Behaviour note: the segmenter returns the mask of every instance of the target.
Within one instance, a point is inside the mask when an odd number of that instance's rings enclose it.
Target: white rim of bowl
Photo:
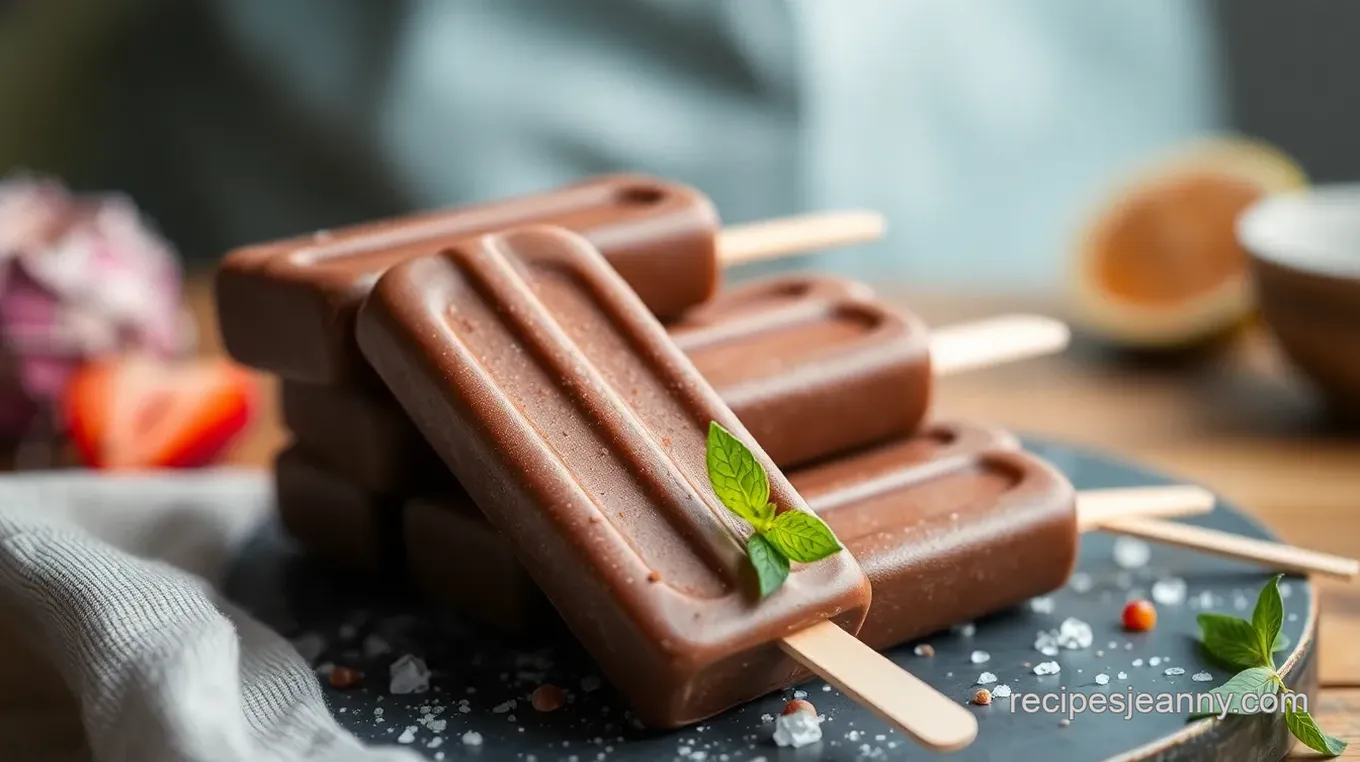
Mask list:
[[[1360,279],[1360,182],[1330,185],[1269,195],[1252,205],[1239,216],[1235,225],[1237,238],[1242,246],[1263,260],[1302,271],[1349,279]]]

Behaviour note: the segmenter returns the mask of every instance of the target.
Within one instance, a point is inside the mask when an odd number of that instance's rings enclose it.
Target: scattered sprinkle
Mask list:
[[[1187,585],[1183,579],[1176,577],[1171,577],[1158,580],[1152,585],[1151,596],[1156,603],[1169,606],[1180,605],[1187,599]]]
[[[1095,682],[1099,685],[1107,685],[1110,681],[1110,677],[1105,673],[1100,673],[1095,676]]]
[[[483,741],[481,734],[474,731],[467,731],[461,738],[462,744],[469,746],[480,746]]]
[[[335,666],[330,669],[328,673],[328,681],[332,687],[339,689],[344,689],[356,686],[361,682],[363,676],[361,672],[353,668],[341,666]]]
[[[530,698],[533,708],[540,712],[552,712],[560,708],[565,702],[565,695],[561,688],[549,683],[545,683],[534,690]]]
[[[930,644],[920,644],[915,646],[914,651],[915,655],[923,657],[932,657],[935,655],[935,651]]]
[[[987,689],[983,688],[976,691],[972,699],[974,704],[985,706],[990,704],[992,699],[992,694]]]
[[[982,672],[974,683],[980,685],[989,685],[997,682],[997,677],[994,673],[988,672]]]
[[[999,698],[1008,697],[1012,694],[1012,690],[1010,686],[1005,684],[999,684],[992,691],[992,697]]]
[[[1204,671],[1193,674],[1191,680],[1198,682],[1208,682],[1213,680],[1211,673]]]
[[[970,658],[971,663],[976,664],[980,664],[988,662],[990,659],[990,654],[987,652],[978,650],[971,653]]]
[[[1177,676],[1185,674],[1185,670],[1183,668],[1175,667],[1171,667],[1164,670],[1164,674],[1168,676]]]
[[[1055,661],[1050,661],[1041,663],[1035,666],[1033,670],[1034,674],[1039,676],[1056,674],[1060,672],[1060,665]]]
[[[820,741],[822,737],[821,722],[817,715],[810,712],[796,711],[790,714],[781,715],[775,722],[775,728],[773,732],[773,738],[776,744],[781,747],[801,747]]]

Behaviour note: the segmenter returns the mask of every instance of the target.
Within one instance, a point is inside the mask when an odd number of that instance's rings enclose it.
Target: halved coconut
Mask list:
[[[1293,160],[1267,144],[1245,139],[1224,138],[1198,143],[1151,164],[1115,190],[1091,218],[1077,245],[1074,283],[1076,319],[1087,330],[1117,344],[1133,348],[1183,348],[1212,340],[1241,324],[1254,308],[1246,252],[1237,241],[1234,224],[1239,214],[1264,195],[1307,185],[1306,175]]]

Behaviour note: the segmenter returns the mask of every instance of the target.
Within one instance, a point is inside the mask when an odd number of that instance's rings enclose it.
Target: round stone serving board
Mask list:
[[[1184,712],[1123,715],[1080,713],[1064,724],[1065,714],[1027,713],[1003,698],[986,707],[971,706],[980,723],[978,739],[968,748],[944,755],[927,752],[818,679],[799,687],[825,718],[822,741],[796,749],[776,747],[767,715],[777,715],[794,690],[756,700],[697,726],[668,733],[633,728],[619,699],[565,632],[547,631],[516,644],[443,612],[429,612],[398,584],[353,579],[301,557],[272,522],[247,543],[228,580],[228,595],[287,636],[326,644],[315,662],[351,665],[366,675],[360,687],[337,691],[323,681],[327,702],[341,725],[368,742],[396,745],[405,733],[410,747],[431,759],[624,761],[853,760],[864,759],[1045,760],[1166,759],[1278,760],[1291,741],[1279,714],[1188,722]],[[1252,566],[1168,547],[1153,546],[1147,566],[1127,572],[1114,563],[1113,537],[1095,532],[1082,537],[1079,567],[1067,587],[1053,594],[1053,613],[1040,613],[1028,605],[980,620],[973,635],[945,632],[920,640],[933,646],[934,657],[916,656],[910,643],[889,651],[888,656],[961,704],[970,701],[981,673],[988,670],[1016,692],[1196,694],[1223,683],[1232,671],[1210,661],[1198,646],[1196,617],[1207,595],[1212,609],[1249,619],[1256,595],[1271,574]],[[1295,690],[1316,694],[1316,596],[1306,579],[1285,577],[1285,633],[1293,645],[1278,655]],[[1064,472],[1079,489],[1160,484],[1172,480],[1094,453],[1051,442],[1029,440],[1027,446]],[[1128,634],[1120,629],[1119,615],[1127,596],[1148,595],[1152,582],[1174,576],[1187,581],[1188,599],[1180,605],[1158,605],[1159,623],[1152,633]],[[1032,648],[1038,631],[1055,628],[1068,616],[1087,622],[1095,633],[1090,648],[1059,653],[1060,674],[1040,677],[1024,666],[1050,660]],[[407,652],[422,656],[434,673],[428,693],[395,696],[388,691],[389,663]],[[1259,537],[1269,533],[1232,507],[1221,503],[1215,512],[1191,523]],[[565,688],[570,702],[555,712],[539,713],[530,706],[527,695],[543,681]],[[991,654],[986,664],[970,663],[974,650]],[[468,730],[481,734],[480,746],[463,743]],[[1192,676],[1207,670],[1213,681],[1193,682]],[[1101,672],[1111,677],[1107,686],[1096,683]],[[1184,674],[1167,676],[1167,667],[1184,669]],[[1153,656],[1165,660],[1155,668],[1147,665]]]

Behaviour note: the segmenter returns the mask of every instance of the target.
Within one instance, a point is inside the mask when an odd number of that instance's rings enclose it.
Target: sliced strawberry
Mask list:
[[[246,370],[221,358],[172,363],[136,357],[95,361],[78,371],[65,390],[64,420],[78,452],[87,465],[105,469],[188,468],[209,464],[250,421],[255,407],[255,382]]]

